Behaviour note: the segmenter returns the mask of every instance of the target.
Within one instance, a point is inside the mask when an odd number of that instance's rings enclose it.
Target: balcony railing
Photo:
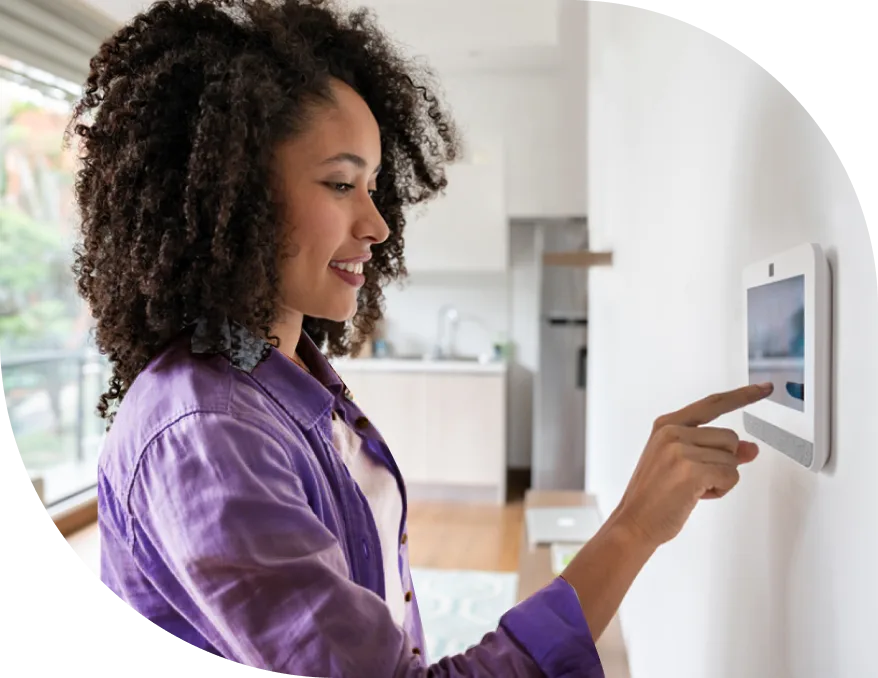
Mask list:
[[[13,433],[26,468],[32,476],[41,478],[44,489],[44,501],[48,507],[96,485],[96,465],[105,427],[95,410],[99,395],[104,391],[110,372],[106,360],[92,349],[72,351],[51,350],[20,353],[5,352],[0,358],[5,396]]]

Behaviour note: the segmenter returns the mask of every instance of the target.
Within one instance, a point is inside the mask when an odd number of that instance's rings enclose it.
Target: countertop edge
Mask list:
[[[340,371],[377,372],[439,373],[443,374],[456,373],[494,375],[505,375],[508,371],[508,364],[504,362],[481,363],[468,361],[439,360],[435,361],[382,358],[362,358],[358,359],[342,358],[329,361],[333,367]]]

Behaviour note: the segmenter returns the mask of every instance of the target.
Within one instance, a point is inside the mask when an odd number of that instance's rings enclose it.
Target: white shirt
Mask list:
[[[340,417],[333,417],[332,428],[334,446],[368,502],[377,528],[381,549],[385,583],[385,601],[396,624],[402,628],[406,612],[406,605],[399,566],[398,540],[402,514],[402,500],[395,478],[385,466],[362,451],[362,440]]]

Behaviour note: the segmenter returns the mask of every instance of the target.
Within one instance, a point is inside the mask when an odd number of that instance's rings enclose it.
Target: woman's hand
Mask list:
[[[740,442],[734,431],[704,426],[718,417],[765,398],[771,393],[771,385],[745,387],[737,390],[708,397],[674,413],[659,418],[655,423],[652,433],[620,504],[594,537],[587,542],[561,575],[575,590],[594,639],[599,637],[611,619],[636,576],[658,546],[677,535],[700,499],[722,497],[738,482],[738,465],[752,461],[759,450],[753,443]]]
[[[670,540],[678,534],[699,500],[722,497],[736,485],[739,479],[738,465],[753,461],[759,452],[756,444],[740,441],[736,433],[729,429],[704,426],[718,417],[765,398],[772,392],[771,384],[749,386],[732,391],[713,395],[656,420],[652,433],[616,513],[617,520],[654,548]]]

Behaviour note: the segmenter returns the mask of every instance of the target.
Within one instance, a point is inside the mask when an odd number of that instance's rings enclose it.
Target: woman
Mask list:
[[[454,127],[432,93],[429,77],[402,59],[365,14],[347,16],[319,2],[204,1],[159,2],[107,41],[95,58],[73,129],[81,137],[83,166],[76,183],[84,234],[77,253],[78,286],[97,320],[96,342],[113,363],[113,377],[98,409],[112,424],[99,467],[102,580],[152,622],[198,647],[235,661],[288,674],[342,677],[425,676],[601,676],[595,643],[639,570],[658,545],[674,536],[700,498],[725,494],[738,480],[737,465],[753,459],[757,450],[730,431],[700,426],[717,416],[768,394],[757,386],[713,397],[659,420],[621,505],[560,578],[504,615],[498,629],[465,654],[429,664],[409,570],[404,482],[384,441],[358,407],[319,349],[340,356],[354,350],[381,317],[382,286],[403,274],[403,209],[433,196],[445,186],[443,166],[459,153]]]

